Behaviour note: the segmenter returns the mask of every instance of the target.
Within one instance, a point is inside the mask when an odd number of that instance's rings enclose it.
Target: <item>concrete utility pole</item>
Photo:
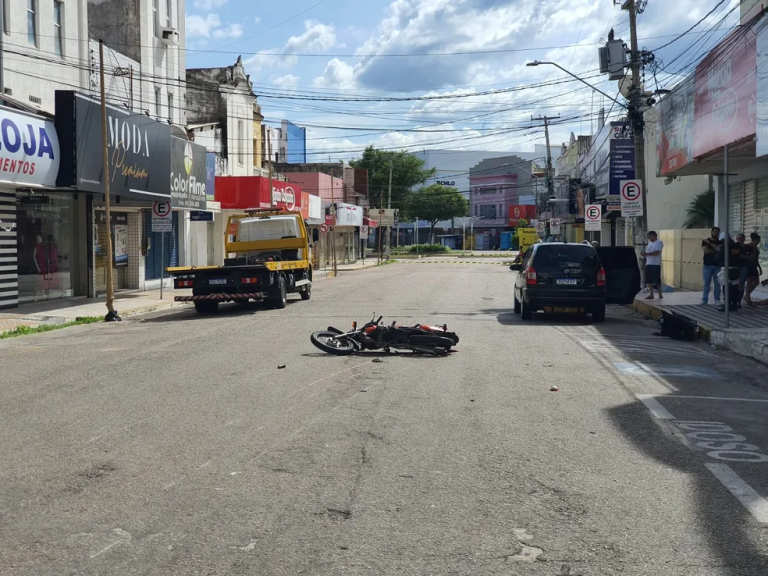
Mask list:
[[[104,321],[115,321],[120,319],[113,306],[114,298],[113,269],[112,256],[113,252],[111,234],[110,186],[109,154],[108,149],[107,120],[104,67],[104,54],[103,41],[99,40],[100,83],[102,138],[103,166],[102,176],[103,180],[106,229],[106,304],[108,311]]]
[[[631,39],[631,52],[630,59],[632,75],[632,81],[629,98],[630,103],[628,111],[633,131],[636,171],[636,178],[642,181],[642,198],[643,216],[637,218],[633,241],[635,245],[644,244],[647,231],[647,186],[645,162],[644,123],[642,108],[642,87],[640,83],[640,73],[641,55],[638,48],[637,27],[636,23],[637,15],[637,0],[626,0],[621,9],[628,11]]]
[[[549,124],[549,120],[554,119],[546,116],[540,116],[535,120],[532,116],[532,120],[544,121],[545,137],[547,152],[547,164],[546,168],[547,180],[547,189],[549,197],[548,200],[553,199],[554,197],[554,177],[550,144],[549,129],[548,131]],[[558,116],[555,118],[559,118],[559,114]]]
[[[265,134],[267,137],[267,145],[268,167],[269,194],[270,207],[274,207],[273,182],[272,171],[271,148],[271,141],[270,134],[269,130],[265,130]]]
[[[389,173],[388,196],[388,200],[387,209],[391,211],[392,189],[393,167],[393,161],[390,161]],[[390,251],[391,235],[391,226],[387,227],[386,251],[387,259],[388,259]]]

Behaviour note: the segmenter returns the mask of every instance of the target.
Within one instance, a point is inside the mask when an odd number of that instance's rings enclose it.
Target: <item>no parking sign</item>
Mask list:
[[[621,211],[622,217],[635,217],[643,215],[642,198],[642,180],[620,180]]]
[[[596,205],[588,205],[585,210],[585,231],[600,232],[602,229],[601,218],[602,220],[602,209],[601,205]]]

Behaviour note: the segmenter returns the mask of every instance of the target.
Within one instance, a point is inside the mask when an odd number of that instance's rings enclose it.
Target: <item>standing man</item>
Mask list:
[[[750,250],[746,242],[745,234],[741,233],[736,235],[736,244],[737,244],[741,254],[749,254]],[[740,270],[739,277],[739,286],[743,295],[745,291],[746,282],[747,276],[747,265],[743,262],[739,269]]]
[[[654,286],[658,291],[659,299],[663,299],[661,287],[661,267],[663,244],[659,239],[655,231],[649,231],[648,236],[649,241],[645,251],[641,252],[641,256],[646,257],[645,274],[645,284],[649,287],[650,294],[645,298],[649,300],[654,299]]]
[[[703,258],[703,280],[704,284],[701,305],[705,307],[708,303],[710,289],[710,285],[714,283],[714,297],[715,305],[720,305],[720,285],[717,274],[720,270],[720,266],[716,262],[717,253],[723,242],[719,239],[721,230],[717,227],[713,227],[711,231],[710,237],[703,240],[701,244],[704,255]]]

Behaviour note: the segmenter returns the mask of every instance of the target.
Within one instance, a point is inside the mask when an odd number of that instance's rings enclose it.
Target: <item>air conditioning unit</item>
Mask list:
[[[180,36],[178,30],[174,28],[161,28],[161,36],[160,38],[163,43],[168,46],[178,46],[180,42]]]

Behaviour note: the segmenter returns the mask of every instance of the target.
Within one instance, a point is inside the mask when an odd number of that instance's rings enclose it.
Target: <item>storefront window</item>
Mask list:
[[[94,221],[94,259],[96,271],[96,289],[98,295],[106,292],[107,263],[111,260],[107,258],[107,233],[111,233],[112,249],[112,259],[114,289],[121,290],[128,288],[126,273],[129,262],[128,243],[128,213],[111,212],[111,227],[106,227],[106,212],[102,210],[96,210]]]
[[[18,195],[17,200],[17,236],[19,279],[19,303],[72,297],[73,229],[73,220],[76,208],[76,200],[70,195]]]

